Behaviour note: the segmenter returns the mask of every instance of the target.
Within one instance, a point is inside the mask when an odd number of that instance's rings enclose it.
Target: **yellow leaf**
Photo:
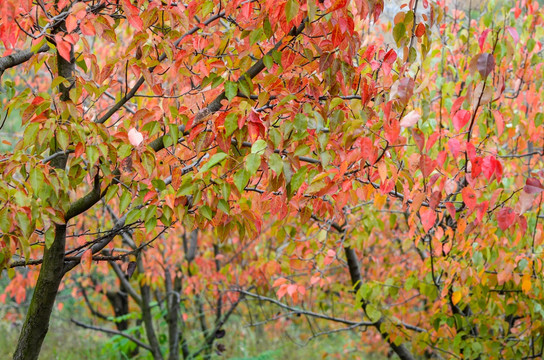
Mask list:
[[[460,291],[455,291],[452,296],[452,301],[455,306],[461,299],[462,295]]]
[[[521,285],[523,293],[528,293],[531,289],[532,286],[531,281],[531,277],[529,274],[525,274],[522,279],[522,285]]]

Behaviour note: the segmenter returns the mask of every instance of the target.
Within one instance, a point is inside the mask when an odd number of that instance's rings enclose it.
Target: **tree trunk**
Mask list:
[[[65,250],[66,232],[66,224],[55,225],[55,240],[49,249],[45,249],[43,258],[43,262],[32,298],[13,358],[15,360],[33,360],[38,358],[42,344],[48,330],[51,313],[64,272],[63,271]]]
[[[13,358],[15,360],[33,360],[38,359],[43,341],[48,331],[51,313],[54,305],[60,284],[64,275],[64,264],[66,237],[66,224],[55,224],[55,238],[49,249],[45,248],[39,275],[31,301]],[[64,60],[57,51],[57,63],[58,75],[63,77],[69,81],[70,85],[66,86],[61,84],[59,88],[61,102],[69,100],[69,92],[74,81],[73,74],[75,61],[72,47],[70,61]],[[67,155],[65,154],[54,159],[50,165],[57,169],[64,169],[66,165]],[[51,148],[51,154],[57,151],[56,144]]]

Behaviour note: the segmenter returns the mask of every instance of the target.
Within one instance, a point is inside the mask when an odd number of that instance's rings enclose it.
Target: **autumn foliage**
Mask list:
[[[355,351],[393,352],[400,358],[539,358],[544,347],[543,227],[541,209],[543,193],[543,11],[538,1],[493,1],[470,8],[455,1],[410,0],[398,6],[386,0],[295,0],[89,1],[5,0],[0,3],[2,111],[8,121],[22,120],[20,141],[5,141],[13,150],[0,156],[0,271],[11,280],[0,300],[24,301],[28,290],[34,290],[14,359],[37,359],[58,289],[66,287],[95,314],[110,313],[125,320],[114,324],[100,323],[98,330],[110,329],[133,342],[126,355],[174,359],[207,358],[224,351],[222,328],[239,305],[256,299],[282,311],[289,311],[326,330],[317,335],[308,329],[308,338],[339,331],[357,332],[362,340],[352,344]],[[203,339],[197,346],[184,340],[188,329],[200,329]],[[266,319],[270,329],[280,330],[285,317]],[[142,338],[131,337],[130,328],[142,327]],[[123,304],[121,314],[113,304]]]

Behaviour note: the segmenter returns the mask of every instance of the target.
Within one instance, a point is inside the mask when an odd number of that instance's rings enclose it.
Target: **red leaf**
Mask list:
[[[510,227],[514,222],[516,218],[516,213],[509,207],[505,207],[498,211],[496,214],[497,221],[500,229],[504,231]]]
[[[446,202],[445,205],[448,212],[453,219],[455,219],[456,213],[456,209],[453,203],[449,202]]]
[[[394,63],[397,58],[397,53],[392,49],[385,54],[383,61],[391,65]],[[368,53],[368,50],[367,51]]]
[[[436,191],[431,194],[431,195],[429,203],[429,207],[433,210],[435,210],[437,207],[442,197],[442,195],[440,191]]]
[[[424,227],[425,232],[428,232],[434,225],[436,218],[436,214],[434,210],[427,208],[421,208],[420,211],[420,215],[422,223],[423,229]]]
[[[410,98],[412,97],[413,93],[414,86],[415,84],[413,79],[408,77],[401,79],[398,83],[397,94],[399,98],[399,99],[402,103],[407,104]]]
[[[422,37],[425,33],[426,29],[424,24],[423,23],[419,23],[416,28],[415,31],[415,35],[418,37]]]
[[[434,170],[436,166],[436,161],[431,159],[430,157],[424,154],[425,155],[421,155],[420,160],[420,169],[424,177],[428,177]]]
[[[482,203],[477,206],[477,222],[478,224],[482,222],[483,218],[487,211],[489,203],[488,201],[483,201]]]
[[[450,138],[452,139],[448,140],[448,147],[454,158],[458,158],[457,157],[461,150],[461,145],[458,139],[456,138]]]
[[[482,166],[482,168],[484,175],[487,179],[488,180],[490,180],[495,171],[497,164],[498,163],[493,156],[488,156],[483,159]]]
[[[74,31],[77,27],[77,18],[72,14],[70,14],[66,19],[65,23],[67,32],[70,33]]]
[[[477,68],[483,78],[486,78],[493,70],[495,65],[495,61],[493,55],[488,53],[483,53],[478,57],[477,64]]]
[[[461,107],[464,102],[465,98],[465,96],[460,96],[462,97],[457,98],[453,104],[451,109],[451,113],[456,113]]]
[[[412,129],[412,135],[416,144],[421,152],[422,151],[423,151],[425,140],[423,132],[421,130],[417,129],[413,128],[415,129]]]
[[[506,27],[506,29],[512,37],[514,41],[514,42],[516,45],[519,41],[519,37],[518,33],[516,29],[512,27]]]
[[[71,58],[71,44],[64,40],[63,39],[60,35],[56,35],[55,38],[58,54],[67,61],[70,62]]]
[[[529,178],[526,180],[526,184],[524,187],[524,191],[529,194],[536,194],[541,192],[544,191],[544,188],[538,179],[534,178]]]
[[[481,34],[478,39],[479,47],[480,45],[480,50],[483,51],[483,46],[487,37],[487,36],[491,30],[489,29],[485,29]]]
[[[470,119],[471,115],[469,111],[461,109],[462,110],[457,111],[454,116],[452,120],[454,127],[454,129],[458,132],[465,126],[467,125]]]
[[[499,136],[503,134],[505,122],[504,124],[504,118],[501,112],[497,110],[495,110],[494,112],[493,110],[494,117],[497,127],[497,135]]]
[[[471,188],[467,187],[466,187],[461,191],[462,195],[463,201],[469,209],[473,211],[477,205],[477,197],[475,193]]]
[[[472,161],[475,158],[476,154],[476,150],[473,144],[469,142],[469,143],[466,144],[466,148],[468,159]]]
[[[473,179],[477,178],[480,174],[482,170],[482,158],[480,157],[474,157],[471,161],[471,175]]]

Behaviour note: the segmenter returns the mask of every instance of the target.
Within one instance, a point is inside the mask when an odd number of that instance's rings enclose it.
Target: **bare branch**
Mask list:
[[[126,338],[133,342],[137,345],[149,351],[151,351],[151,349],[148,345],[137,339],[123,332],[111,329],[110,329],[99,327],[92,325],[86,324],[72,318],[71,321],[78,326],[82,327],[83,328],[97,331],[105,333],[114,335],[118,335]]]

